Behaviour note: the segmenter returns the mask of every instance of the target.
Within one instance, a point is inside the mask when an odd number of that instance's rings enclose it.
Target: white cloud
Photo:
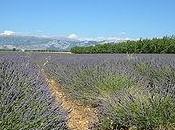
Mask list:
[[[16,33],[12,31],[6,30],[2,33],[0,33],[0,35],[7,35],[5,36],[15,35]]]
[[[80,38],[75,34],[71,34],[66,37],[70,39],[74,39],[78,40]]]

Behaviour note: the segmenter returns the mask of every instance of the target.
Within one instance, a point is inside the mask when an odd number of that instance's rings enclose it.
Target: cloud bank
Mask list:
[[[15,35],[16,33],[12,31],[6,30],[4,32],[0,33],[0,35],[7,35],[5,36]]]
[[[74,34],[71,34],[67,36],[67,38],[72,39],[79,40],[79,39],[78,35]]]

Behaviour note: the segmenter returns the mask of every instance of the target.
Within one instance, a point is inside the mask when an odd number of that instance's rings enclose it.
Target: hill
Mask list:
[[[14,49],[12,48],[23,50],[50,50],[65,51],[69,51],[72,47],[79,46],[89,46],[98,44],[98,41],[83,41],[71,39],[65,38],[57,38],[45,37],[27,36],[8,35],[0,35],[0,49]]]

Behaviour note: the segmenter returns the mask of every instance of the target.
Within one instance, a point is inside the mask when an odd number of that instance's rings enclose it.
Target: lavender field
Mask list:
[[[91,130],[175,130],[175,55],[166,54],[70,54],[48,53],[34,53],[28,52],[24,53],[20,52],[1,52],[0,55],[0,109],[0,129],[5,130]]]

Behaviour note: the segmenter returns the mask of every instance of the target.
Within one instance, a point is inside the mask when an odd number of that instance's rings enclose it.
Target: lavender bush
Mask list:
[[[173,129],[174,127],[175,120],[174,116],[175,112],[174,95],[174,85],[175,59],[174,55],[102,55],[75,55],[63,57],[59,56],[58,57],[54,56],[50,57],[47,64],[44,67],[47,72],[52,76],[58,79],[68,93],[77,100],[91,104],[96,107],[99,107],[100,113],[100,120],[98,129],[103,130],[128,129],[135,126],[138,130],[149,129],[151,130],[156,129]]]
[[[46,95],[42,93],[43,97],[42,100],[46,100],[49,105],[45,105],[54,107],[52,99],[48,91],[44,85],[38,85],[39,83],[35,83],[36,81],[43,81],[38,74],[38,68],[34,65],[40,66],[40,69],[43,69],[46,74],[59,82],[70,97],[82,103],[90,105],[99,110],[99,124],[95,125],[97,130],[118,130],[122,129],[126,130],[130,129],[135,130],[173,130],[175,127],[175,96],[174,98],[175,90],[175,55],[161,55],[147,54],[148,55],[140,54],[142,55],[113,54],[80,55],[73,55],[37,53],[34,54],[30,53],[26,53],[22,54],[19,54],[18,57],[22,56],[31,61],[27,62],[27,66],[33,65],[32,70],[25,69],[25,76],[20,76],[23,71],[21,71],[22,66],[26,66],[26,61],[21,61],[17,66],[22,65],[19,67],[15,67],[16,71],[12,72],[19,77],[17,81],[20,81],[29,85],[27,88],[34,88],[31,86],[35,86],[35,92],[26,89],[26,87],[21,89],[29,92],[29,95],[24,97],[30,97],[34,93],[41,92],[43,89]],[[60,115],[65,115],[60,108],[54,113],[63,113]],[[47,111],[47,116],[50,115],[57,115],[52,113],[54,111]],[[59,119],[63,120],[63,124],[65,125],[63,116],[59,116]],[[7,77],[13,77],[14,74],[7,73],[11,75]],[[25,98],[26,102],[31,98]],[[8,84],[12,79],[6,78],[4,79],[9,79]],[[48,124],[52,124],[52,120],[49,119],[50,123]],[[30,77],[32,71],[33,78]],[[16,92],[19,89],[15,89]]]
[[[0,106],[0,129],[5,130],[62,130],[67,130],[66,123],[66,112],[63,111],[60,104],[56,104],[51,96],[51,94],[48,89],[42,78],[39,74],[37,67],[32,64],[28,56],[23,57],[18,55],[14,56],[6,56],[8,55],[0,57]]]

